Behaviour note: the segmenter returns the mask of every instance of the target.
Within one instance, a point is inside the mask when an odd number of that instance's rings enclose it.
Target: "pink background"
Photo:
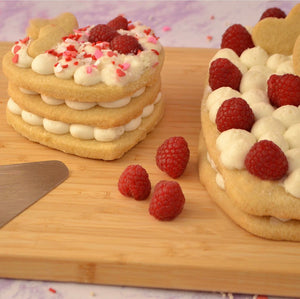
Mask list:
[[[298,1],[162,1],[158,0],[154,1],[90,1],[0,1],[0,41],[15,41],[26,36],[25,31],[29,19],[38,17],[51,18],[63,12],[69,11],[75,14],[81,27],[88,25],[106,22],[118,15],[123,14],[129,19],[134,21],[139,20],[145,24],[151,26],[160,38],[162,45],[170,47],[188,47],[219,48],[222,34],[229,25],[236,23],[252,26],[258,21],[260,16],[266,8],[277,6],[287,13]],[[108,286],[68,283],[13,280],[2,278],[0,282],[0,299],[44,299],[53,298],[66,299],[105,298],[120,299],[133,298],[144,299],[148,298],[167,299],[205,298],[210,299],[229,298],[231,294],[155,289],[114,286]],[[249,299],[255,294],[243,295],[234,294],[234,298]],[[49,288],[55,289],[56,293],[49,292]],[[162,30],[166,26],[170,27],[169,31]],[[213,37],[210,41],[207,36]]]

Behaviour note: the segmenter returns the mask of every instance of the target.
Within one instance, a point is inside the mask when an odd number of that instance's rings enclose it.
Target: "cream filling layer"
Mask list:
[[[45,130],[51,133],[60,135],[70,133],[73,137],[78,138],[84,140],[90,140],[94,139],[103,142],[107,142],[115,140],[119,138],[126,132],[132,131],[138,128],[142,121],[142,119],[151,115],[154,109],[154,105],[161,100],[161,92],[159,92],[153,104],[145,106],[141,115],[122,126],[105,129],[79,124],[68,124],[60,121],[56,121],[41,117],[25,110],[22,110],[17,103],[15,103],[11,97],[8,101],[7,106],[10,112],[17,115],[20,115],[25,122],[31,125],[36,126],[43,126]]]
[[[141,95],[145,92],[146,88],[147,87],[142,87],[142,88],[136,91],[133,95],[111,102],[78,102],[59,99],[51,97],[41,94],[41,97],[43,101],[47,104],[52,105],[58,105],[65,104],[70,108],[76,110],[87,110],[97,105],[104,108],[118,108],[123,107],[130,103],[131,99],[137,97]],[[19,88],[22,93],[27,94],[38,94],[36,92],[22,88]]]

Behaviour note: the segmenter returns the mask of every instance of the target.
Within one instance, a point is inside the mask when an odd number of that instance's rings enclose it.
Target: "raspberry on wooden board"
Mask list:
[[[142,166],[138,165],[129,165],[123,172],[120,177],[118,183],[118,189],[123,195],[128,197],[132,197],[137,200],[143,200],[147,199],[150,194],[151,190],[151,183],[147,172]]]
[[[156,184],[150,203],[149,208],[149,213],[157,219],[162,221],[166,221],[171,220],[178,216],[182,212],[185,202],[185,198],[181,188],[179,184],[175,181],[167,181],[163,180]]]
[[[167,173],[170,177],[175,178],[180,177],[183,173],[186,167],[190,157],[190,153],[187,142],[183,137],[179,136],[180,137],[177,136],[166,139],[157,150],[156,157],[156,163],[159,169]]]

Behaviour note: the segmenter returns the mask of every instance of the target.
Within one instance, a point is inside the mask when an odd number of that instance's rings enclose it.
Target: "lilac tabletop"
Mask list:
[[[25,30],[29,19],[39,17],[51,18],[63,12],[69,11],[75,14],[81,27],[88,25],[106,22],[120,14],[124,14],[128,19],[139,20],[153,28],[164,46],[173,47],[185,47],[218,48],[220,44],[222,34],[230,24],[237,23],[250,26],[255,24],[264,10],[275,6],[279,7],[287,13],[298,1],[163,1],[159,0],[153,1],[99,1],[95,0],[69,1],[12,1],[0,1],[0,41],[15,41],[25,37]],[[230,298],[256,298],[256,294],[243,295],[239,294],[218,293],[140,288],[116,286],[91,285],[87,284],[15,280],[1,278],[0,283],[0,299],[42,299],[55,298],[60,299],[111,298],[115,299],[132,298],[144,299],[149,298],[166,299],[205,298],[209,299]]]

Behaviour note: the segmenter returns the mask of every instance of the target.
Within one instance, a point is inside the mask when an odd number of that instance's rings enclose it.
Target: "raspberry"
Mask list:
[[[224,87],[231,87],[232,89],[239,90],[240,83],[242,78],[242,74],[241,72],[232,62],[225,58],[218,58],[211,63],[209,70],[209,84],[212,90],[219,89],[217,88]]]
[[[110,45],[112,50],[114,50],[121,54],[137,54],[139,50],[143,50],[142,49],[138,41],[135,37],[128,35],[118,35],[111,41]]]
[[[156,163],[159,169],[167,173],[171,178],[177,178],[182,175],[186,167],[189,160],[190,152],[186,140],[182,137],[171,137],[163,142],[157,150],[156,157]]]
[[[279,75],[273,74],[269,79],[267,83],[268,85],[268,96],[271,104],[276,107],[280,107],[284,105],[289,105],[300,106],[300,77],[296,75],[290,74]]]
[[[261,20],[268,17],[283,18],[287,17],[286,16],[285,12],[280,9],[276,7],[271,7],[273,8],[270,8],[264,11],[260,18],[260,20]]]
[[[232,99],[225,100],[222,104],[218,110],[216,117],[216,122],[218,130],[221,132],[234,128],[237,129],[242,129],[250,131],[254,123],[255,119],[253,111],[245,100],[241,98],[230,98]]]
[[[128,22],[126,18],[120,15],[120,16],[117,17],[108,22],[107,25],[108,26],[113,29],[116,30],[122,29],[124,30],[128,30]]]
[[[151,184],[148,175],[146,171],[142,166],[138,165],[129,165],[123,172],[119,178],[118,187],[119,191],[125,196],[132,197],[137,200],[142,200],[146,199],[149,195],[151,191]]]
[[[149,213],[157,219],[160,220],[171,220],[178,216],[182,211],[184,206],[185,200],[184,195],[180,186],[177,182],[173,181],[167,181],[163,180],[158,183],[157,184],[154,189],[153,195],[150,202],[149,209]]]
[[[254,47],[254,42],[253,44],[252,38],[250,34],[247,30],[246,28],[239,24],[235,24],[231,26],[224,32],[224,33],[222,37],[221,46],[221,48],[229,48],[236,52],[237,55],[240,56],[242,52],[248,48],[250,48]]]
[[[288,162],[286,157],[282,150],[274,142],[267,140],[262,140],[254,144],[246,156],[245,161],[245,166],[248,171],[252,174],[264,180],[278,180],[282,178],[287,172],[288,168]]]
[[[101,42],[110,42],[115,36],[119,35],[117,31],[104,24],[98,24],[90,30],[88,41],[92,43]]]

